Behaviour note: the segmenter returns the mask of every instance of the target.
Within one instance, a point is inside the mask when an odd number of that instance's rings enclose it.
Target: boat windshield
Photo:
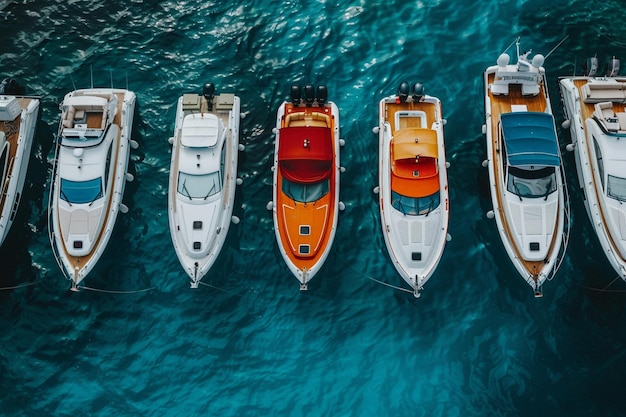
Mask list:
[[[197,175],[180,172],[178,179],[178,185],[177,192],[190,199],[205,199],[220,192],[222,188],[220,174],[219,170],[208,174]]]
[[[626,201],[626,178],[616,177],[617,176],[608,175],[607,190],[608,196],[617,200],[621,202]]]
[[[85,181],[73,181],[61,178],[60,198],[70,203],[73,204],[81,204],[90,203],[102,197],[103,196],[102,189],[102,176],[94,179]]]
[[[295,201],[303,203],[313,202],[318,200],[329,192],[330,180],[326,179],[318,182],[310,183],[297,183],[289,180],[284,177],[282,179],[282,192]]]
[[[547,167],[536,170],[526,170],[511,166],[508,170],[507,190],[521,197],[530,198],[535,198],[546,197],[557,189],[556,174],[555,167]]]
[[[397,210],[401,212],[405,215],[417,216],[418,215],[427,215],[440,205],[440,195],[438,191],[428,196],[416,198],[417,197],[410,197],[402,195],[392,190],[391,193],[391,198],[392,206]]]

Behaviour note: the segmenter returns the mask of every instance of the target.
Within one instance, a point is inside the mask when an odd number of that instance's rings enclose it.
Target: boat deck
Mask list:
[[[12,170],[17,151],[17,147],[21,123],[21,113],[18,117],[11,121],[0,122],[0,131],[4,132],[6,139],[9,143],[9,154],[8,175],[1,187],[0,212],[4,209],[5,198],[10,178],[10,174]],[[27,109],[31,102],[37,98],[21,97],[17,99],[22,110]]]
[[[93,245],[93,250],[88,254],[84,256],[73,256],[69,254],[65,246],[65,242],[62,238],[61,243],[69,261],[77,272],[83,269],[86,265],[94,256],[99,248],[101,239],[105,233],[111,214],[111,210],[112,198],[109,197],[105,211],[105,218],[95,241],[97,243]],[[122,123],[122,109],[124,102],[125,92],[116,93],[118,100],[118,104],[116,114],[113,119],[113,123],[121,127],[114,148],[119,150],[119,145],[123,128]],[[102,113],[91,113],[91,120],[90,113],[86,113],[88,128],[91,122],[95,128],[101,127]],[[110,193],[115,187],[115,181],[125,181],[125,177],[119,179],[112,175],[111,180]],[[119,151],[114,152],[114,160],[110,163],[117,164],[119,157]],[[79,277],[74,277],[75,281]]]
[[[424,127],[430,128],[434,122],[438,121],[438,106],[434,103],[422,101],[417,103],[413,102],[399,103],[385,103],[385,121],[389,122],[391,127],[392,132],[400,129],[409,128],[421,128],[419,117],[403,117],[399,119],[400,121],[399,126],[396,126],[395,115],[398,111],[421,111],[425,113],[426,119],[426,126]]]
[[[501,147],[499,131],[500,125],[500,115],[504,113],[509,113],[521,108],[523,111],[544,112],[547,110],[551,113],[551,109],[547,109],[546,91],[546,87],[543,82],[539,86],[539,93],[535,96],[523,96],[521,90],[521,86],[513,84],[509,86],[509,95],[494,95],[488,87],[494,82],[495,73],[488,74],[486,87],[490,101],[489,116],[492,118],[491,123],[492,155],[488,157],[494,161],[496,195],[497,197],[499,210],[503,210],[504,203],[502,196],[505,190],[500,188],[503,181],[501,180],[503,176],[500,151]],[[513,239],[509,238],[516,257],[532,277],[536,280],[545,263],[544,261],[529,261],[524,259],[519,249],[514,243]],[[506,234],[509,236],[513,235],[512,229],[507,220],[506,216],[500,215],[501,221]],[[556,233],[552,239],[548,253],[552,253],[555,249]],[[521,107],[516,106],[525,106],[525,109]]]

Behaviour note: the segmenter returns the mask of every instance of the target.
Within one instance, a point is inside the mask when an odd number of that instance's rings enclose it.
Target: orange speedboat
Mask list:
[[[303,95],[299,86],[291,86],[291,102],[283,102],[278,110],[273,171],[273,200],[269,207],[273,212],[274,227],[279,249],[287,265],[300,282],[300,290],[306,290],[308,283],[321,268],[331,248],[338,222],[340,165],[339,160],[339,113],[336,104],[327,101],[327,90],[325,86],[318,86],[317,90],[311,85],[306,85]]]

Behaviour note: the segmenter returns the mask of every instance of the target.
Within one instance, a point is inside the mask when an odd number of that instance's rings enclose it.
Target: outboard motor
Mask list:
[[[13,95],[24,95],[25,91],[24,87],[19,84],[16,80],[9,78],[4,78],[0,84],[0,94]]]
[[[614,77],[618,75],[620,67],[620,63],[619,59],[615,58],[615,56],[612,58],[607,65],[607,69],[606,74],[607,77]]]
[[[408,82],[407,83],[406,81],[401,83],[398,89],[398,95],[401,103],[405,103],[408,97],[410,89]]]
[[[326,104],[327,100],[327,87],[323,85],[319,85],[317,88],[317,95],[316,93],[317,98],[317,102],[320,107],[322,107]]]
[[[420,102],[424,95],[424,88],[423,84],[419,83],[415,83],[413,87],[413,91],[412,96],[414,102]]]
[[[212,109],[212,106],[215,89],[215,87],[213,83],[207,83],[203,85],[202,95],[203,95],[207,102],[209,111],[213,110]]]
[[[597,57],[592,57],[588,58],[583,66],[583,75],[586,76],[593,77],[596,75],[598,68],[598,61]]]
[[[305,101],[307,106],[311,106],[313,103],[315,99],[315,87],[310,84],[306,84],[304,88]]]
[[[294,106],[299,106],[302,97],[301,90],[299,85],[292,85],[291,88],[290,94],[291,100]]]

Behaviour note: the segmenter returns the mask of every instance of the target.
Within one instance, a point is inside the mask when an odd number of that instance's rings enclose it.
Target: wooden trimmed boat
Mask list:
[[[553,278],[562,262],[568,242],[569,230],[569,201],[557,135],[546,80],[543,55],[538,54],[528,61],[530,51],[520,55],[518,38],[516,42],[518,64],[509,64],[510,58],[506,53],[500,55],[495,66],[488,67],[484,73],[484,90],[486,123],[483,127],[487,144],[487,160],[482,164],[488,167],[493,210],[488,213],[488,217],[495,217],[498,231],[507,253],[518,272],[532,288],[536,297],[542,296],[542,283]]]
[[[6,78],[0,84],[0,185],[1,189],[0,200],[0,246],[3,243],[17,213],[23,190],[40,108],[40,98],[33,96],[25,96],[23,89],[15,80]]]
[[[598,74],[598,61],[596,57],[588,59],[582,76],[559,77],[559,83],[565,116],[563,127],[570,129],[572,144],[567,148],[574,151],[579,184],[584,196],[584,202],[587,213],[604,253],[612,266],[622,279],[626,281],[626,198],[626,120],[626,77],[619,76],[619,60],[613,57],[607,66],[606,73]]]
[[[95,266],[105,250],[114,227],[119,211],[128,211],[122,202],[126,181],[133,181],[133,175],[127,172],[131,146],[136,147],[136,142],[130,140],[136,100],[135,93],[124,89],[106,88],[79,89],[67,94],[60,106],[61,116],[57,137],[48,210],[50,239],[54,255],[65,277],[71,281],[71,290],[77,290],[80,283]]]

